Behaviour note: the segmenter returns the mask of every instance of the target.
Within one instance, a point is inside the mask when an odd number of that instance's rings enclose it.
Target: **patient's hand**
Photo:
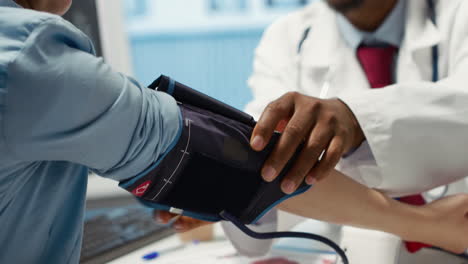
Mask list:
[[[202,226],[214,223],[200,220],[185,216],[181,216],[172,226],[177,232],[186,232],[196,228]],[[178,215],[168,212],[155,210],[154,213],[154,217],[156,221],[163,224],[167,224],[170,220],[177,216]]]
[[[414,228],[420,231],[420,239],[417,240],[457,253],[463,253],[468,247],[468,194],[460,194],[458,195],[450,196],[433,202],[423,206],[426,214],[429,220],[427,225],[423,228]]]

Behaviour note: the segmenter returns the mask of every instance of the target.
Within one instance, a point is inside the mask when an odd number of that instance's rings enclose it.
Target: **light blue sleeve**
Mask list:
[[[86,36],[67,22],[58,18],[52,18],[37,26],[27,38],[18,56],[8,65],[6,82],[7,90],[3,131],[5,143],[11,154],[17,159],[23,161],[66,161],[84,165],[94,170],[100,175],[120,180],[136,175],[153,163],[163,154],[175,138],[180,126],[180,111],[173,98],[165,94],[148,89],[134,80],[115,71],[101,59],[94,57],[92,44]]]

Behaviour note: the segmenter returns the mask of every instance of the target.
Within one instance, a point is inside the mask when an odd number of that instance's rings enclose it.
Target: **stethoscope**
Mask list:
[[[304,43],[308,40],[311,30],[311,26],[308,26],[303,32],[302,37],[298,43],[297,48],[298,64],[297,68],[298,68],[297,88],[298,86],[301,91],[302,85],[302,66],[301,59],[302,51]],[[438,45],[434,45],[431,52],[432,66],[432,82],[437,82],[439,79],[439,50]],[[330,88],[330,84],[332,77],[334,73],[334,67],[330,67],[325,75],[323,83],[320,92],[319,98],[326,98],[328,94]],[[428,10],[428,15],[433,24],[437,26],[437,21],[435,4],[435,0],[427,0]]]

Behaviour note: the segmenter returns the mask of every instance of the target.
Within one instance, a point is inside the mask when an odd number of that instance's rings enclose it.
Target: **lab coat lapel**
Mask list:
[[[439,31],[429,18],[429,11],[425,0],[412,0],[408,1],[407,18],[405,36],[401,47],[397,66],[397,79],[399,82],[418,81],[424,80],[429,81],[432,79],[433,65],[431,51],[433,46],[441,43],[441,35]],[[439,70],[443,73],[443,68]]]
[[[309,21],[305,23],[310,24],[310,32],[308,38],[303,44],[301,58],[303,64],[305,68],[314,69],[319,69],[317,68],[325,69],[329,67],[335,58],[336,53],[335,52],[338,45],[339,33],[337,30],[336,17],[335,13],[327,7],[321,10],[320,13],[310,15]]]
[[[318,97],[327,78],[329,80],[330,88],[326,97],[334,97],[344,92],[350,92],[370,88],[368,82],[352,49],[348,47],[339,30],[337,23],[337,14],[333,11],[327,8],[322,11],[319,15],[315,15],[313,20],[310,21],[311,29],[308,39],[304,42],[302,53],[299,59],[301,60],[300,75],[302,80],[301,85],[301,92],[313,96]]]
[[[332,97],[347,93],[352,93],[371,88],[353,50],[347,46],[338,28],[336,21],[336,13],[328,9],[324,9],[320,14],[314,15],[310,21],[311,29],[308,39],[304,42],[302,52],[298,59],[300,61],[299,74],[301,78],[301,92],[313,96],[319,96],[321,88],[325,80],[325,76],[331,71],[330,82],[330,90],[327,97]],[[426,80],[431,80],[432,74],[432,65],[431,48],[441,42],[441,35],[439,31],[429,18],[426,0],[410,0],[408,4],[405,36],[399,54],[397,65],[397,81],[402,82]],[[442,74],[444,69],[439,69]]]

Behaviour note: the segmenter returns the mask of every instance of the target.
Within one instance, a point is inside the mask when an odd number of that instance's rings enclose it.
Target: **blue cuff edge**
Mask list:
[[[179,121],[180,125],[179,130],[176,136],[163,155],[151,166],[130,180],[119,184],[119,187],[126,188],[130,186],[146,175],[157,167],[161,162],[176,145],[180,139],[181,135],[182,135],[183,125],[183,119],[182,114],[179,110]]]
[[[312,186],[306,186],[289,195],[287,195],[282,198],[271,205],[260,214],[251,224],[255,224],[268,212],[276,206],[286,200],[293,197],[301,194],[309,190]]]
[[[168,93],[171,95],[173,95],[175,87],[175,80],[174,80],[171,78],[169,78],[169,82]]]

